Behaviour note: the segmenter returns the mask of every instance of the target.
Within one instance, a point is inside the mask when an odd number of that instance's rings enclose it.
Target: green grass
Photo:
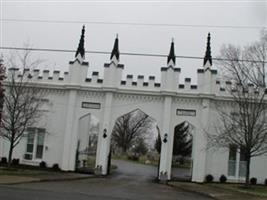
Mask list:
[[[146,155],[144,155],[140,156],[138,161],[136,161],[128,159],[128,155],[123,155],[117,156],[119,155],[114,155],[113,154],[112,159],[123,160],[129,161],[135,163],[144,164],[149,165],[158,166],[159,160],[160,159],[159,156],[154,160],[149,160]],[[173,162],[172,167],[177,168],[190,169],[191,167],[191,161],[184,161],[184,164],[183,165],[179,164]],[[151,162],[148,164],[146,164],[147,159],[148,160]]]
[[[151,162],[148,164],[145,163],[148,159],[146,155],[140,156],[138,161],[133,160],[129,159],[128,160],[128,155],[124,155],[118,156],[119,155],[114,155],[113,154],[112,159],[123,160],[129,161],[135,163],[144,164],[149,165],[158,166],[158,162],[159,156],[156,160],[150,161],[152,160],[148,160]]]
[[[230,184],[211,184],[214,186],[219,187],[225,189],[227,189],[240,192],[254,195],[258,196],[262,196],[267,197],[267,186],[263,185],[252,185],[248,188],[244,187],[244,185],[242,184],[232,184],[228,183]]]
[[[242,188],[240,188],[240,190],[255,194],[259,195],[263,195],[267,197],[267,186],[252,186],[252,187],[248,189]]]
[[[0,170],[0,176],[3,175],[7,175],[24,176],[33,176],[46,175],[50,175],[62,173],[64,172],[57,172],[49,170],[44,170],[38,169],[40,170],[34,169],[27,169],[15,168],[11,168],[1,167]]]
[[[90,156],[87,160],[86,166],[91,169],[94,169],[95,167],[96,158],[91,156]]]
[[[191,162],[192,161],[185,160],[183,164],[175,163],[177,162],[172,162],[172,167],[175,168],[179,168],[190,169],[192,165]]]

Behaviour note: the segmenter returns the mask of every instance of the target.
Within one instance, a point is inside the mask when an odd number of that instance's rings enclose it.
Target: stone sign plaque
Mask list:
[[[183,116],[196,116],[196,110],[186,109],[177,109],[176,111],[176,115]]]
[[[100,109],[101,108],[101,104],[100,103],[88,102],[82,102],[81,108],[82,106],[82,108],[93,109]]]

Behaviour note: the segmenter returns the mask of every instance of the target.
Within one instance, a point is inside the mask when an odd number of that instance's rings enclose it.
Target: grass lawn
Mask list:
[[[218,187],[222,188],[236,191],[244,193],[246,193],[259,196],[267,197],[267,186],[263,185],[254,185],[249,188],[245,188],[244,185],[240,184],[232,184],[228,183],[230,184],[212,184],[212,186]]]
[[[35,176],[46,175],[50,175],[64,173],[64,172],[53,171],[51,170],[33,169],[35,168],[29,169],[25,169],[16,167],[15,169],[14,167],[8,168],[4,167],[0,167],[0,176],[3,175],[7,175],[24,176]]]
[[[140,155],[139,160],[135,160],[129,159],[127,155],[116,156],[114,155],[113,154],[112,159],[123,160],[129,161],[135,163],[144,164],[149,165],[158,166],[158,160],[151,161],[151,159],[149,164],[146,163],[147,159],[148,160],[146,156],[144,155],[145,156],[141,156]]]
[[[127,155],[116,156],[114,155],[113,154],[112,159],[123,160],[124,160],[136,163],[148,165],[158,166],[159,162],[159,156],[154,160],[149,160],[146,155],[141,156],[140,155],[139,160],[133,160],[129,159]],[[172,167],[177,168],[190,169],[191,167],[191,161],[185,161],[183,165],[175,163],[172,163]],[[147,160],[151,161],[148,163],[146,163]]]

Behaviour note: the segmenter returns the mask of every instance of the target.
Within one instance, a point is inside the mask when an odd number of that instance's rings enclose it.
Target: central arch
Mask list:
[[[161,139],[158,126],[156,120],[144,112],[140,109],[135,109],[118,117],[114,123],[111,134],[110,150],[109,154],[108,169],[108,174],[112,172],[112,166],[117,165],[118,169],[116,170],[129,176],[134,176],[151,177],[158,178],[158,171],[160,159],[160,149],[156,149],[156,143],[161,142]]]

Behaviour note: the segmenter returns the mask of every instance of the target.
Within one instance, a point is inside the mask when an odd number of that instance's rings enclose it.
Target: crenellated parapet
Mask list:
[[[93,71],[90,78],[86,78],[85,80],[85,84],[88,85],[102,86],[103,84],[103,78],[102,80],[99,76],[99,72],[95,71]]]
[[[89,63],[85,61],[84,36],[85,28],[83,27],[79,44],[75,56],[74,60],[69,62],[69,68],[67,72],[63,72],[56,70],[53,71],[36,69],[31,70],[26,68],[22,71],[14,68],[10,68],[7,73],[7,77],[11,77],[13,75],[17,77],[23,77],[26,81],[40,84],[62,86],[62,87],[69,86],[72,88],[88,87],[88,91],[92,88],[111,91],[130,90],[144,92],[157,92],[164,95],[176,95],[179,93],[187,93],[199,95],[224,96],[230,95],[230,92],[233,87],[234,83],[220,79],[217,70],[213,68],[212,63],[210,40],[210,34],[208,35],[207,44],[203,65],[201,68],[197,69],[197,84],[193,84],[190,76],[180,81],[181,68],[176,67],[176,58],[175,54],[174,41],[172,40],[169,54],[167,58],[166,67],[161,67],[161,77],[159,82],[156,82],[156,77],[152,75],[147,77],[143,75],[136,75],[128,74],[124,80],[122,76],[124,69],[124,65],[120,63],[119,41],[118,36],[116,37],[110,58],[110,62],[104,64],[103,71],[103,77],[100,77],[98,71],[94,71],[88,75]]]
[[[148,77],[148,81],[145,81],[146,77],[143,75],[139,75],[135,78],[133,75],[129,74],[126,76],[126,80],[121,80],[120,87],[124,89],[124,88],[138,90],[158,90],[160,87],[160,83],[156,83],[155,80],[155,76],[150,76]]]
[[[62,82],[62,83],[66,83],[68,82],[68,78],[69,72],[64,72],[61,77],[60,74],[61,72],[57,70],[52,71],[46,70],[40,71],[42,70],[38,69],[31,70],[27,68],[23,70],[23,71],[18,68],[9,68],[7,74],[7,81],[10,80],[11,80],[12,76],[15,80],[19,78],[23,78],[25,82],[34,83],[45,83],[56,84]]]

